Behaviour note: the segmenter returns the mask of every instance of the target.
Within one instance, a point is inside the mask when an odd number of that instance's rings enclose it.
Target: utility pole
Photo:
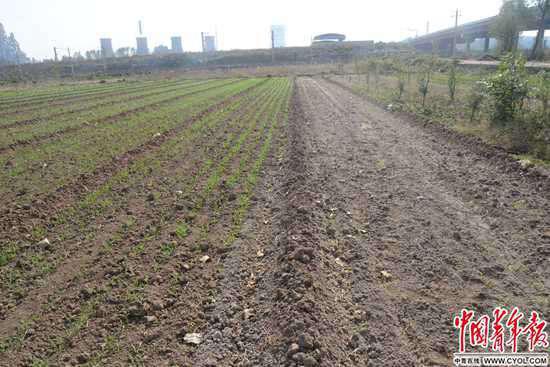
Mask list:
[[[430,32],[430,23],[431,22],[427,21],[426,28],[426,34],[429,34]]]
[[[453,41],[452,57],[455,58],[456,58],[456,50],[458,34],[458,25],[459,13],[459,9],[456,9],[455,18],[455,25]]]
[[[55,47],[53,48],[54,52],[54,56],[56,63],[58,60],[57,48]]]
[[[275,61],[275,43],[274,32],[275,31],[271,30],[271,39],[272,57],[272,62],[274,65]]]

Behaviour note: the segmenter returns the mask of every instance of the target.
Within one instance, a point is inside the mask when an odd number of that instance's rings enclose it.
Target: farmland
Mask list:
[[[380,75],[380,89],[368,89],[362,74],[325,76],[193,78],[171,75],[142,78],[0,90],[0,366],[417,366],[426,365],[451,366],[457,338],[450,319],[465,306],[487,314],[497,305],[511,305],[549,315],[550,178],[543,168],[524,167],[502,149],[451,129],[440,115],[441,124],[428,124],[403,110],[393,113],[379,106],[395,102],[394,75]],[[403,104],[416,105],[418,97],[411,86]]]
[[[179,274],[182,257],[222,251],[234,241],[249,206],[259,172],[281,142],[279,132],[286,123],[291,84],[287,78],[268,79],[175,80],[76,88],[72,90],[2,96],[2,200],[3,204],[0,259],[2,336],[2,353],[29,352],[18,336],[18,328],[28,323],[50,330],[47,338],[29,348],[46,357],[43,361],[54,361],[71,348],[72,338],[81,338],[80,330],[96,312],[110,313],[124,310],[134,304],[141,305],[153,288],[158,298],[176,304],[184,281]],[[190,291],[198,305],[208,300],[208,289]],[[126,331],[124,325],[109,329],[113,337]],[[68,302],[71,288],[81,297],[77,303]],[[198,329],[205,320],[189,313],[190,318]],[[123,303],[109,302],[119,296]],[[100,359],[107,356],[99,354],[90,357]],[[67,313],[72,321],[67,324]]]

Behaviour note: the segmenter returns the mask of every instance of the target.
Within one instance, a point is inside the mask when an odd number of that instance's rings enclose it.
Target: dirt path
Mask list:
[[[227,260],[220,306],[213,310],[206,341],[195,355],[197,365],[215,366],[224,361],[227,365],[386,366],[450,366],[452,353],[457,351],[457,338],[450,322],[457,311],[466,306],[488,314],[497,305],[517,306],[527,311],[535,309],[546,315],[550,314],[548,299],[550,227],[549,179],[525,172],[492,148],[471,145],[467,140],[457,140],[440,129],[425,127],[389,113],[341,88],[322,79],[300,78],[297,83],[293,114],[288,129],[289,138],[288,159],[278,178],[271,178],[271,189],[264,192],[244,233]]]

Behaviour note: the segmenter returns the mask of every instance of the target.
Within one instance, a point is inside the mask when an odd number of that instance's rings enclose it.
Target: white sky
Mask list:
[[[461,23],[497,14],[502,0],[345,0],[273,0],[269,1],[253,0],[209,0],[203,1],[161,0],[0,0],[0,20],[8,32],[13,32],[27,54],[38,59],[53,58],[53,47],[70,48],[72,52],[99,49],[99,37],[112,37],[114,49],[126,46],[135,47],[135,38],[138,32],[137,21],[142,18],[144,25],[144,33],[149,39],[150,50],[159,43],[170,47],[170,36],[182,35],[185,51],[198,51],[201,45],[200,32],[218,33],[220,49],[251,48],[264,48],[270,45],[270,24],[283,24],[287,28],[287,46],[301,46],[309,44],[312,36],[319,33],[334,32],[347,34],[348,40],[398,41],[415,34],[414,29],[423,34],[429,20],[431,32],[454,25],[454,12],[457,7],[461,9]]]

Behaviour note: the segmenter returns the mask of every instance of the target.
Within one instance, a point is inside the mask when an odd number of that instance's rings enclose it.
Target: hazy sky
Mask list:
[[[113,39],[113,47],[135,46],[135,38],[138,32],[137,21],[143,19],[145,35],[149,38],[149,48],[161,44],[170,46],[170,36],[182,35],[185,51],[198,51],[201,45],[200,31],[218,33],[220,49],[249,48],[264,48],[270,45],[269,30],[270,24],[284,24],[287,29],[287,46],[309,45],[312,35],[328,32],[337,32],[346,34],[349,40],[374,40],[389,41],[400,40],[415,34],[414,28],[421,34],[425,33],[427,20],[432,31],[452,26],[454,22],[453,15],[457,7],[461,9],[461,23],[496,14],[503,0],[355,0],[315,1],[281,0],[262,1],[258,0],[208,0],[204,1],[146,0],[0,0],[0,21],[9,32],[13,32],[27,55],[40,59],[53,57],[53,46],[82,52],[92,49],[99,49],[99,37],[109,37]]]

